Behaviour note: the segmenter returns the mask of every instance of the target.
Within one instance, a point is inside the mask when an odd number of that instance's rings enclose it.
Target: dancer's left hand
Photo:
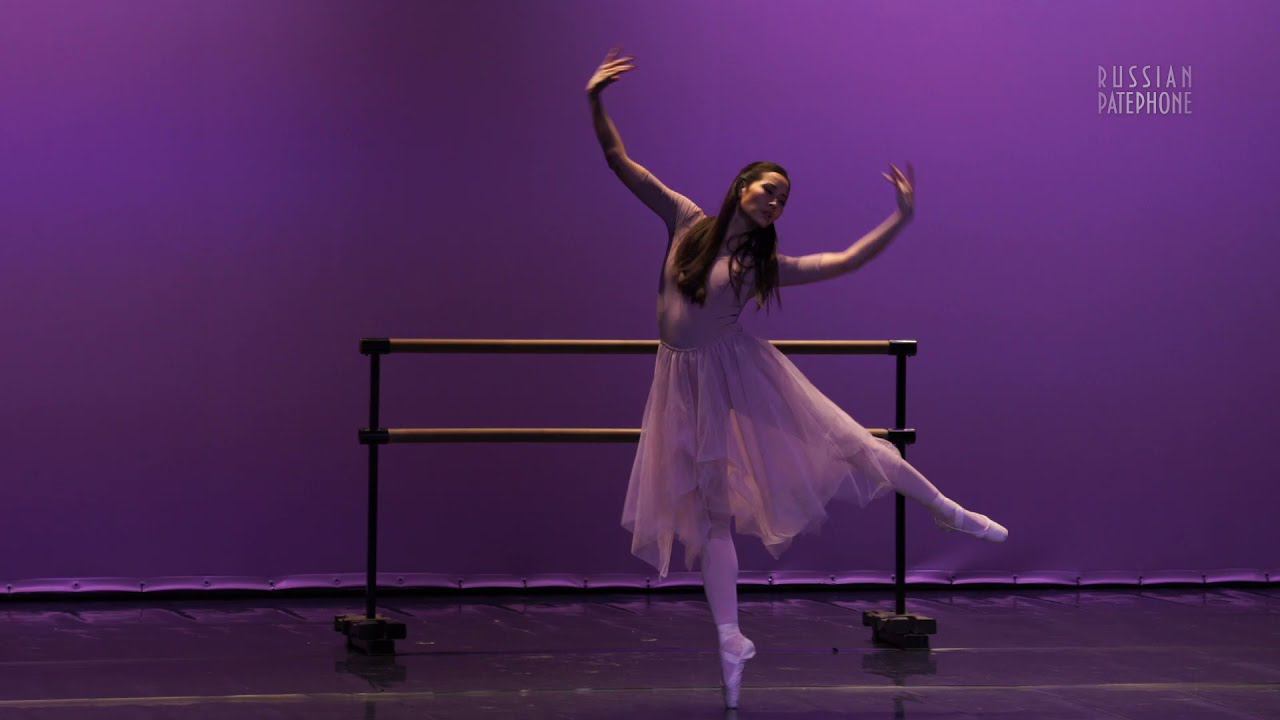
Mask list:
[[[889,164],[893,175],[882,172],[882,176],[895,187],[899,211],[904,221],[911,219],[914,213],[914,168],[909,161],[905,174],[893,164]]]

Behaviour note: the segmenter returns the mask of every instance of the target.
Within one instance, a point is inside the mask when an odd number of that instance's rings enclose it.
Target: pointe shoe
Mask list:
[[[721,650],[720,655],[721,659],[723,683],[722,682],[722,691],[726,709],[734,709],[738,706],[743,670],[747,661],[757,655],[754,643],[744,637],[747,645],[741,654],[735,654]]]
[[[933,517],[935,524],[947,531],[957,531],[993,542],[1004,542],[1008,536],[1008,531],[1005,527],[991,519],[987,516],[979,513],[971,513],[984,524],[980,529],[974,530],[964,529],[962,525],[966,510],[954,502],[949,509],[941,512],[934,512]],[[949,523],[943,519],[944,514],[952,515]]]

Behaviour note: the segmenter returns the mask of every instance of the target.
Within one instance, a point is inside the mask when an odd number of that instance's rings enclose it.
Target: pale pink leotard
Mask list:
[[[680,290],[676,280],[675,259],[677,247],[689,230],[706,215],[700,207],[683,195],[670,189],[646,171],[637,187],[631,188],[641,200],[665,221],[668,231],[668,244],[658,288],[657,311],[659,339],[671,349],[690,349],[702,346],[741,327],[739,320],[743,307],[755,295],[754,271],[748,271],[743,275],[739,291],[736,295],[730,279],[730,263],[733,247],[722,248],[708,277],[705,301],[702,305],[690,301]],[[777,253],[780,286],[795,285],[818,281],[841,274],[832,254],[824,252],[794,257]]]

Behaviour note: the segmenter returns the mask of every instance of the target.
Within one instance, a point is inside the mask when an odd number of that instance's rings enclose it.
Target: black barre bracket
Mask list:
[[[360,340],[360,353],[366,355],[382,355],[389,354],[391,350],[390,338],[365,338]]]
[[[390,443],[390,433],[388,429],[379,428],[375,430],[364,429],[360,429],[358,434],[359,438],[360,445],[381,445]]]
[[[902,357],[912,357],[917,355],[918,344],[916,340],[890,340],[890,354]]]

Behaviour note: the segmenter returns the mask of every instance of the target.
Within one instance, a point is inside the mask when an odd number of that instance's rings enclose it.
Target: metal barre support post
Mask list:
[[[377,468],[378,448],[371,444],[369,452],[369,468],[367,530],[367,556],[366,601],[366,618],[371,620],[376,617],[376,584],[378,480]],[[372,355],[371,362],[370,428],[379,427],[380,381],[380,356]]]
[[[905,498],[901,493],[895,493],[895,612],[899,615],[906,615],[905,598],[905,568],[906,540]],[[900,355],[896,357],[895,427],[906,427],[906,356]],[[906,443],[897,443],[899,452],[905,460],[907,453]]]

